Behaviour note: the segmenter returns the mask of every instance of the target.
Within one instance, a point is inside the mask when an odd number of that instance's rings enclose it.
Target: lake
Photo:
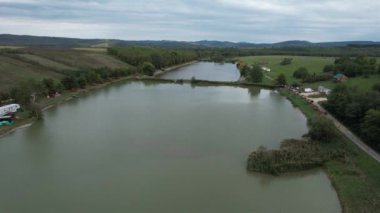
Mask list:
[[[307,132],[306,119],[303,114],[292,106],[290,102],[274,91],[252,87],[246,88],[219,86],[196,86],[188,84],[159,84],[147,81],[130,81],[112,85],[96,91],[45,112],[43,120],[0,139],[0,212],[185,212],[316,212],[341,212],[338,197],[327,176],[321,169],[275,176],[246,172],[246,161],[249,154],[260,146],[271,148],[278,148],[282,140],[288,138],[299,138]]]
[[[159,78],[168,79],[190,79],[194,77],[199,80],[222,81],[238,81],[240,77],[240,73],[235,64],[229,63],[224,63],[202,62],[196,62],[196,63],[179,68],[162,74]]]

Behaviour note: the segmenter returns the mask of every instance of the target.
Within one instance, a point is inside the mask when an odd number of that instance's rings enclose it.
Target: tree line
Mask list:
[[[134,47],[128,48],[113,47],[115,48],[109,48],[108,51],[109,54],[117,57],[121,60],[134,66],[139,66],[146,62],[150,63],[157,69],[162,69],[162,68],[176,65],[199,59],[206,56],[206,52],[199,50],[174,49],[152,48]]]
[[[136,73],[143,72],[142,68],[132,68],[111,70],[107,68],[100,68],[102,69],[76,71],[67,73],[66,76],[59,80],[48,78],[44,78],[43,80],[39,81],[32,79],[21,82],[8,92],[0,92],[0,103],[6,103],[10,100],[19,104],[25,109],[31,112],[31,116],[38,117],[40,109],[39,110],[38,101],[46,97],[53,97],[57,94],[61,93],[65,91],[70,91],[78,89],[83,89],[89,86],[103,83],[109,80],[115,79],[131,75]]]
[[[336,59],[333,64],[326,65],[323,70],[323,72],[328,73],[333,73],[335,74],[339,72],[349,77],[362,76],[368,76],[376,73],[380,74],[380,64],[377,68],[377,62],[376,58],[374,58],[363,56],[360,56],[356,57],[341,57]]]
[[[380,92],[378,89],[380,85],[378,84],[374,86],[373,91],[364,93],[357,91],[355,88],[342,84],[336,86],[328,97],[328,101],[324,105],[324,107],[354,132],[360,136],[367,144],[379,152],[380,152]]]

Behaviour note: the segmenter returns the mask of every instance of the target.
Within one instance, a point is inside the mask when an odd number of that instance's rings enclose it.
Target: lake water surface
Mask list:
[[[248,154],[261,145],[271,148],[279,147],[280,141],[286,138],[298,138],[307,131],[305,117],[284,98],[273,91],[256,88],[212,87],[192,87],[187,84],[182,85],[129,82],[111,86],[70,102],[46,112],[44,121],[35,123],[32,127],[20,130],[6,137],[0,138],[0,212],[182,212],[317,212],[340,212],[340,205],[336,194],[326,174],[321,170],[315,170],[276,177],[254,173],[247,173],[245,167]]]
[[[237,81],[240,77],[240,73],[235,64],[229,63],[224,63],[202,62],[198,62],[193,64],[182,67],[169,72],[167,72],[160,76],[160,78],[167,79],[190,79],[193,77],[200,80],[221,81]]]

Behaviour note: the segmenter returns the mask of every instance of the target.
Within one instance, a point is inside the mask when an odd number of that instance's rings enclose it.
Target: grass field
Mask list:
[[[298,81],[297,79],[293,78],[293,72],[300,67],[305,67],[309,70],[309,74],[314,72],[318,74],[323,72],[323,67],[327,64],[333,64],[335,59],[334,57],[325,57],[303,56],[250,56],[246,57],[242,57],[238,59],[248,64],[256,63],[263,66],[270,68],[272,72],[265,72],[269,77],[276,78],[279,74],[284,74],[289,82]],[[280,64],[282,60],[287,57],[288,58],[294,58],[291,64],[285,66]]]
[[[38,65],[29,63],[12,58],[6,56],[0,55],[0,76],[1,74],[0,83],[0,91],[6,91],[11,88],[18,84],[19,82],[24,81],[30,79],[41,80],[44,78],[53,78],[57,79],[63,76],[57,72],[53,72],[46,68]]]
[[[344,212],[350,213],[363,212],[379,212],[380,206],[380,164],[365,153],[345,137],[340,134],[335,143],[325,144],[326,148],[332,148],[342,150],[346,150],[348,153],[347,158],[344,162],[335,160],[325,163],[325,168],[338,194]],[[312,118],[318,115],[306,101],[294,94],[287,92],[281,93],[284,95],[309,118]]]
[[[58,79],[64,76],[61,71],[70,72],[74,72],[78,70],[85,69],[85,70],[105,67],[111,69],[121,69],[130,67],[130,65],[111,56],[106,53],[90,51],[67,49],[30,49],[26,48],[24,49],[20,49],[16,51],[4,51],[0,52],[0,91],[6,91],[15,86],[20,82],[30,79],[40,80],[44,78],[51,78]]]
[[[107,67],[113,69],[121,68],[125,68],[129,67],[129,65],[115,58],[104,53],[99,53],[87,51],[70,49],[63,49],[59,50],[53,49],[33,49],[31,51],[33,55],[36,55],[68,66],[83,69],[94,69],[98,68]]]
[[[20,49],[25,47],[19,46],[1,46],[0,44],[0,49]]]
[[[350,78],[345,82],[339,84],[345,84],[356,88],[360,91],[362,92],[366,92],[372,90],[373,85],[377,83],[380,83],[380,75],[372,75],[367,78],[363,77],[360,77]],[[322,82],[318,82],[307,84],[305,84],[305,85],[314,89],[317,89],[319,85],[329,88],[333,88],[338,84],[331,81],[326,81]]]
[[[96,47],[92,47],[90,48],[73,48],[74,50],[78,50],[92,52],[105,53],[107,52],[107,48]]]
[[[250,56],[246,57],[241,57],[237,59],[244,62],[248,64],[252,64],[256,63],[262,66],[270,68],[272,72],[264,72],[267,77],[263,81],[267,83],[271,81],[267,78],[269,77],[275,79],[278,75],[283,74],[285,75],[288,83],[299,82],[301,80],[293,78],[293,72],[300,67],[304,67],[308,69],[310,73],[314,73],[319,74],[323,73],[323,69],[325,65],[334,63],[335,57],[329,57],[307,56]],[[350,79],[342,84],[357,87],[358,90],[363,92],[371,90],[374,84],[380,82],[380,75],[373,75],[367,78],[363,77],[348,78]],[[305,83],[301,85],[304,87],[310,87],[316,90],[320,85],[329,88],[334,88],[337,84],[332,81],[327,81],[311,83]],[[279,65],[284,58],[293,58],[292,64],[288,65]]]
[[[52,60],[35,55],[31,54],[19,54],[20,57],[26,60],[35,62],[43,66],[54,69],[59,70],[74,70],[78,69]]]

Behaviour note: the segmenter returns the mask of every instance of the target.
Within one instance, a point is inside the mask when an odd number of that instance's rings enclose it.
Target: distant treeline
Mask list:
[[[175,49],[151,48],[136,47],[126,48],[114,47],[116,48],[109,48],[108,51],[109,54],[117,57],[121,60],[125,62],[135,66],[139,66],[145,62],[148,62],[154,65],[155,68],[159,69],[184,63],[191,61],[200,59],[207,55],[205,51],[197,50]]]
[[[293,47],[271,48],[234,48],[214,49],[212,50],[219,52],[222,56],[227,57],[247,56],[262,55],[286,55],[309,56],[332,56],[336,57],[349,56],[380,56],[380,46],[363,47],[358,47]]]

